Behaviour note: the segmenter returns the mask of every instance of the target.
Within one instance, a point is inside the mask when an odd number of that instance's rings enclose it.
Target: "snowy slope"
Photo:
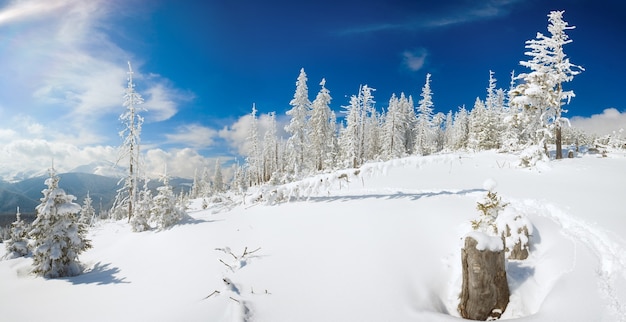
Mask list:
[[[164,232],[132,233],[125,222],[103,222],[89,233],[95,247],[80,257],[89,269],[84,275],[51,281],[29,275],[31,259],[25,258],[0,261],[0,311],[5,321],[331,321],[458,321],[457,305],[461,282],[460,251],[462,236],[470,230],[469,221],[477,216],[476,201],[484,195],[483,182],[490,177],[499,184],[494,190],[517,210],[526,214],[535,226],[529,260],[507,262],[511,301],[502,318],[523,321],[626,321],[626,219],[622,199],[626,191],[626,155],[612,153],[607,159],[593,156],[557,161],[531,170],[515,168],[516,156],[488,153],[415,157],[365,165],[356,176],[354,170],[322,175],[273,190],[294,194],[297,188],[300,198],[270,206],[250,201],[262,194],[267,200],[272,190],[251,194],[245,204],[227,208],[217,205],[201,211],[199,199],[192,204],[191,220]],[[345,173],[349,181],[336,179]]]

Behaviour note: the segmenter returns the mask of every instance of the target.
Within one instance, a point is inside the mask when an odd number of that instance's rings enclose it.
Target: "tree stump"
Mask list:
[[[530,239],[528,228],[527,226],[517,227],[517,237],[511,249],[509,245],[506,246],[506,249],[509,253],[508,259],[513,260],[524,260],[528,258],[529,254],[529,237]],[[504,236],[509,239],[512,235],[511,233],[511,229],[507,224],[506,228],[506,232]],[[525,236],[524,240],[521,239]]]
[[[462,283],[461,300],[458,308],[459,312],[463,318],[475,320],[486,320],[489,318],[499,318],[506,308],[508,304],[510,296],[505,267],[505,254],[503,243],[500,249],[488,249],[479,250],[484,247],[476,247],[480,243],[474,237],[468,236],[465,240],[465,246],[462,250],[462,272],[463,278]],[[495,238],[485,235],[483,235],[488,238]]]

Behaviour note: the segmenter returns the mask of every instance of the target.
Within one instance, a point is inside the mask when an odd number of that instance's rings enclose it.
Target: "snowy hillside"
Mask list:
[[[496,192],[516,210],[527,215],[534,226],[529,260],[507,262],[509,284],[512,294],[503,318],[524,321],[626,321],[626,214],[624,210],[626,155],[614,153],[605,158],[593,155],[555,161],[530,169],[516,168],[517,157],[488,151],[477,154],[458,154],[408,158],[364,165],[356,176],[354,170],[322,175],[283,187],[250,194],[244,206],[215,205],[201,211],[201,200],[194,200],[189,211],[192,218],[164,232],[132,233],[125,222],[100,222],[89,234],[94,247],[80,256],[88,271],[77,277],[49,280],[29,275],[32,259],[22,258],[0,261],[0,315],[7,321],[460,321],[456,310],[461,283],[461,237],[471,230],[470,220],[477,217],[476,203],[485,193],[482,182],[491,178],[497,182]],[[292,195],[290,203],[253,203],[252,199],[272,200],[277,194]]]

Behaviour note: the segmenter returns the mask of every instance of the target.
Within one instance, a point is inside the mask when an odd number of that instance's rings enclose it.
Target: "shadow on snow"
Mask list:
[[[311,196],[307,198],[303,198],[302,200],[317,202],[346,201],[364,199],[386,199],[390,200],[407,198],[411,200],[418,200],[422,198],[450,195],[465,195],[477,192],[484,192],[484,189],[467,189],[463,190],[445,190],[433,192],[411,193],[399,192],[391,193],[352,195],[334,196]]]
[[[125,284],[131,282],[125,281],[126,277],[120,278],[114,275],[119,274],[120,269],[116,267],[111,267],[110,263],[106,264],[102,264],[98,261],[91,269],[84,273],[78,276],[62,278],[75,285],[84,284],[106,285],[109,284]]]

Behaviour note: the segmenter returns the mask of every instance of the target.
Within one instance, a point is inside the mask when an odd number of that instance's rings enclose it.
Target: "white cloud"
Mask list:
[[[215,165],[215,159],[206,158],[198,154],[195,150],[188,148],[178,149],[169,151],[165,151],[161,149],[153,149],[147,152],[145,156],[145,167],[147,174],[151,177],[157,177],[163,174],[167,165],[167,175],[188,178],[193,178],[194,174],[197,169],[200,173],[205,168],[213,169]],[[220,158],[220,162],[227,161],[229,158]]]
[[[190,124],[178,128],[176,133],[172,134],[165,134],[168,143],[182,144],[196,148],[208,148],[214,144],[215,138],[218,134],[218,131],[214,129],[196,124]]]
[[[591,134],[604,135],[619,131],[621,129],[626,130],[626,111],[622,112],[619,111],[615,108],[609,108],[604,110],[601,114],[596,114],[589,117],[583,117],[575,116],[570,119],[571,124],[573,127],[581,129],[587,133]]]
[[[414,72],[420,70],[424,66],[426,58],[428,55],[427,49],[421,48],[416,50],[410,51],[404,51],[402,55],[403,57],[403,63],[409,70]]]

